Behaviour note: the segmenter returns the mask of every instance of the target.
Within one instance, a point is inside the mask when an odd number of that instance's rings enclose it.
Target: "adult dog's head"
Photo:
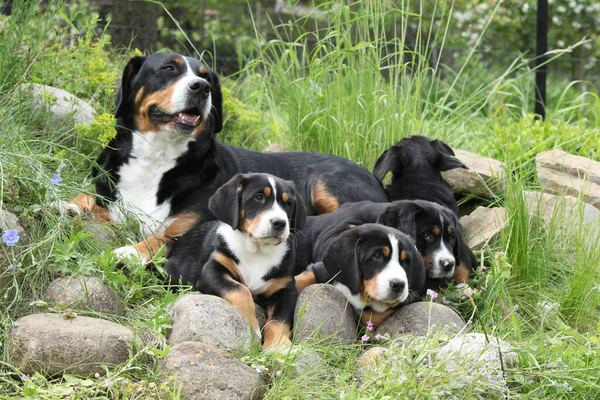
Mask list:
[[[228,224],[235,230],[239,230],[247,234],[252,240],[267,243],[277,244],[287,240],[291,230],[301,230],[305,222],[307,211],[303,201],[292,183],[268,174],[260,173],[250,173],[248,174],[238,174],[225,184],[219,188],[209,201],[209,209],[216,218]]]
[[[205,132],[212,134],[219,132],[222,127],[222,96],[218,75],[201,62],[195,59],[172,53],[159,53],[149,56],[132,58],[125,67],[116,99],[116,111],[115,116],[123,127],[142,133],[164,131],[197,136]]]
[[[355,309],[359,310],[367,306],[377,312],[382,312],[399,304],[416,300],[422,290],[425,280],[425,274],[422,259],[409,236],[395,229],[378,224],[366,224],[345,231],[330,240],[322,261],[324,267],[334,284],[344,293]],[[315,268],[315,274],[319,276],[319,271]],[[318,277],[318,281],[324,281],[323,277]]]
[[[428,280],[450,280],[455,278],[456,268],[461,264],[470,270],[475,267],[471,265],[472,253],[466,244],[463,237],[460,224],[455,214],[448,209],[438,204],[422,200],[402,200],[392,202],[378,219],[378,223],[398,229],[410,235],[422,257],[427,274]],[[461,254],[465,252],[470,254]]]

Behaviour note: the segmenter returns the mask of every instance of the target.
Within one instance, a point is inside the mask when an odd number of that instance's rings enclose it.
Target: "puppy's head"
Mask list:
[[[208,131],[212,134],[220,131],[222,127],[222,98],[218,75],[209,70],[207,66],[195,59],[172,53],[161,53],[145,57],[134,57],[129,61],[124,70],[116,100],[116,118],[121,119],[126,127],[141,132],[169,131],[189,135],[199,135],[204,131]]]
[[[359,295],[360,301],[365,305],[370,306],[380,312],[397,305],[408,300],[411,293],[419,294],[424,286],[425,276],[422,260],[411,239],[405,234],[397,230],[377,224],[366,224],[344,231],[330,241],[323,258],[323,263],[328,273],[339,283],[347,287],[353,296]],[[362,305],[354,304],[357,308]]]
[[[421,200],[403,200],[390,203],[387,209],[378,219],[378,223],[398,229],[410,235],[422,256],[428,279],[443,279],[448,280],[454,277],[455,269],[460,259],[460,244],[463,239],[459,222],[455,214],[448,209],[435,203]]]
[[[456,155],[449,146],[440,140],[432,140],[423,136],[412,136],[401,140],[383,153],[375,163],[373,174],[381,183],[388,172],[392,172],[392,180],[399,177],[404,173],[413,173],[417,171],[424,174],[428,173],[441,176],[440,172],[456,168],[463,168],[467,169],[467,166],[454,157]]]
[[[296,190],[292,182],[286,181],[268,174],[260,173],[251,173],[249,174],[238,174],[220,188],[209,200],[209,209],[216,218],[245,233],[253,240],[268,243],[277,244],[287,240],[291,231],[301,229],[306,219],[307,210],[301,197]]]

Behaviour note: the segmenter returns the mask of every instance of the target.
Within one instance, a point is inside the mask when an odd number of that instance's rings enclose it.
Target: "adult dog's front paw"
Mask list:
[[[140,253],[135,246],[124,246],[114,250],[113,252],[120,263],[126,263],[127,261],[131,261],[142,264],[146,264],[150,262],[150,258]]]

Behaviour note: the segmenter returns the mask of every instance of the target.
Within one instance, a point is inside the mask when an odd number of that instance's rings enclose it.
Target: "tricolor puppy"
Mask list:
[[[388,194],[390,201],[401,200],[411,200],[418,199],[431,201],[443,205],[458,215],[458,208],[452,190],[442,177],[441,172],[457,168],[467,169],[467,166],[455,158],[455,154],[449,146],[440,140],[434,140],[421,136],[412,136],[401,140],[383,153],[376,162],[373,173],[379,182],[382,182],[386,174],[391,171],[392,175],[391,184],[384,188]]]
[[[267,174],[238,174],[219,189],[209,200],[209,207],[218,220],[198,225],[174,242],[165,267],[173,282],[190,283],[203,293],[219,296],[232,304],[248,322],[257,334],[261,335],[255,312],[255,301],[267,307],[268,318],[264,331],[264,348],[290,343],[290,334],[297,294],[292,273],[294,259],[293,232],[302,228],[306,218],[306,209],[302,199],[291,183]]]
[[[427,287],[439,287],[451,280],[458,284],[469,282],[471,272],[476,268],[476,259],[463,238],[461,226],[456,215],[446,208],[432,202],[421,200],[402,200],[389,203],[375,203],[367,201],[343,204],[337,212],[309,217],[301,235],[298,236],[295,272],[298,290],[301,291],[306,286],[315,282],[315,278],[310,271],[303,272],[309,264],[322,259],[325,245],[331,238],[346,230],[368,223],[377,223],[397,229],[409,235],[423,258],[427,279]]]
[[[365,224],[342,232],[329,240],[321,261],[314,264],[312,269],[319,283],[330,282],[344,294],[363,323],[371,320],[376,327],[395,310],[397,306],[418,300],[425,281],[425,273],[422,260],[410,237],[398,230],[377,224]]]
[[[305,203],[310,215],[335,211],[342,203],[362,200],[387,201],[387,194],[371,173],[362,167],[342,158],[319,153],[259,153],[222,144],[216,140],[216,134],[223,128],[222,97],[218,76],[199,60],[172,53],[162,53],[144,57],[133,57],[125,67],[116,101],[116,136],[102,152],[93,171],[97,197],[81,194],[66,206],[75,213],[92,212],[94,220],[122,222],[128,214],[140,222],[141,232],[147,239],[132,246],[126,246],[116,250],[117,257],[136,256],[147,262],[162,244],[187,231],[198,221],[206,222],[214,218],[208,207],[209,198],[224,184],[238,173],[258,172],[271,174],[293,182]]]

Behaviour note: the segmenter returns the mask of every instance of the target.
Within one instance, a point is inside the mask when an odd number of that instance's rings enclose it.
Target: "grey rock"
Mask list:
[[[281,144],[271,144],[263,150],[263,153],[267,153],[286,152],[292,152],[293,150]]]
[[[307,287],[299,294],[294,316],[295,340],[320,339],[329,339],[342,344],[352,344],[356,337],[357,325],[352,308],[342,293],[331,285],[314,284]]]
[[[166,358],[161,370],[161,375],[164,381],[168,381],[168,377],[174,377],[177,383],[181,385],[181,396],[188,400],[228,400],[261,399],[264,393],[264,388],[261,381],[261,377],[256,371],[239,360],[228,354],[205,344],[194,342],[182,342],[172,347]]]
[[[373,346],[364,351],[361,355],[357,360],[356,365],[356,372],[359,377],[364,377],[371,371],[375,371],[380,364],[385,361],[385,356],[389,353],[389,349],[385,347],[377,346]]]
[[[173,344],[185,342],[200,342],[218,348],[230,351],[240,350],[246,352],[250,350],[252,340],[259,343],[259,339],[251,333],[251,328],[239,312],[228,302],[220,297],[195,293],[185,295],[174,304],[170,311],[172,322],[172,329],[169,335],[169,341]]]
[[[117,236],[111,224],[99,223],[90,221],[86,221],[84,225],[84,231],[91,233],[95,240],[102,246],[108,246]]]
[[[53,281],[46,290],[46,301],[52,305],[64,305],[74,310],[85,311],[92,311],[106,314],[125,315],[121,301],[111,288],[104,284],[100,278],[94,277],[62,277]]]
[[[10,230],[16,230],[18,233],[20,238],[17,246],[25,245],[29,243],[29,237],[28,233],[21,225],[19,219],[15,214],[5,210],[0,210],[0,235],[4,234],[5,231]]]
[[[463,228],[466,242],[469,247],[474,250],[479,250],[487,244],[493,244],[508,225],[508,212],[505,208],[499,207],[491,208],[479,207],[470,214],[460,218],[460,222]]]
[[[505,175],[504,164],[497,160],[466,151],[457,149],[453,149],[457,158],[470,168],[468,169],[458,168],[442,172],[443,177],[455,193],[466,194],[473,194],[478,196],[489,197],[499,193],[502,189],[505,183]]]
[[[480,333],[467,333],[456,337],[442,347],[437,356],[438,362],[444,361],[446,369],[450,374],[466,378],[465,371],[469,377],[479,377],[478,384],[481,391],[504,391],[506,386],[503,370],[509,370],[518,366],[518,356],[507,342],[492,336],[487,337]]]
[[[297,374],[301,376],[321,376],[325,377],[327,370],[323,359],[320,354],[313,350],[303,348],[296,356],[294,360],[294,365],[296,369]]]
[[[571,195],[577,197],[581,196],[585,202],[590,204],[600,209],[600,162],[578,156],[572,155],[561,150],[552,150],[539,154],[536,158],[537,173],[541,185],[545,192],[560,195]]]
[[[11,362],[25,374],[31,374],[37,372],[51,376],[65,372],[84,376],[96,374],[105,375],[104,366],[114,366],[127,361],[133,349],[133,332],[128,328],[106,320],[81,316],[65,319],[62,315],[47,313],[29,315],[18,319],[14,324],[9,335],[9,351]]]
[[[452,332],[459,332],[465,325],[462,319],[455,311],[448,307],[437,303],[423,302],[417,302],[402,307],[384,321],[374,332],[384,336],[387,332],[391,339],[396,339],[408,334],[415,336],[426,336],[431,333],[444,330]]]
[[[34,108],[43,110],[51,115],[54,119],[59,121],[72,118],[75,123],[90,123],[94,118],[94,110],[91,105],[64,90],[50,86],[32,83],[24,83],[20,85],[20,89],[31,94]]]

